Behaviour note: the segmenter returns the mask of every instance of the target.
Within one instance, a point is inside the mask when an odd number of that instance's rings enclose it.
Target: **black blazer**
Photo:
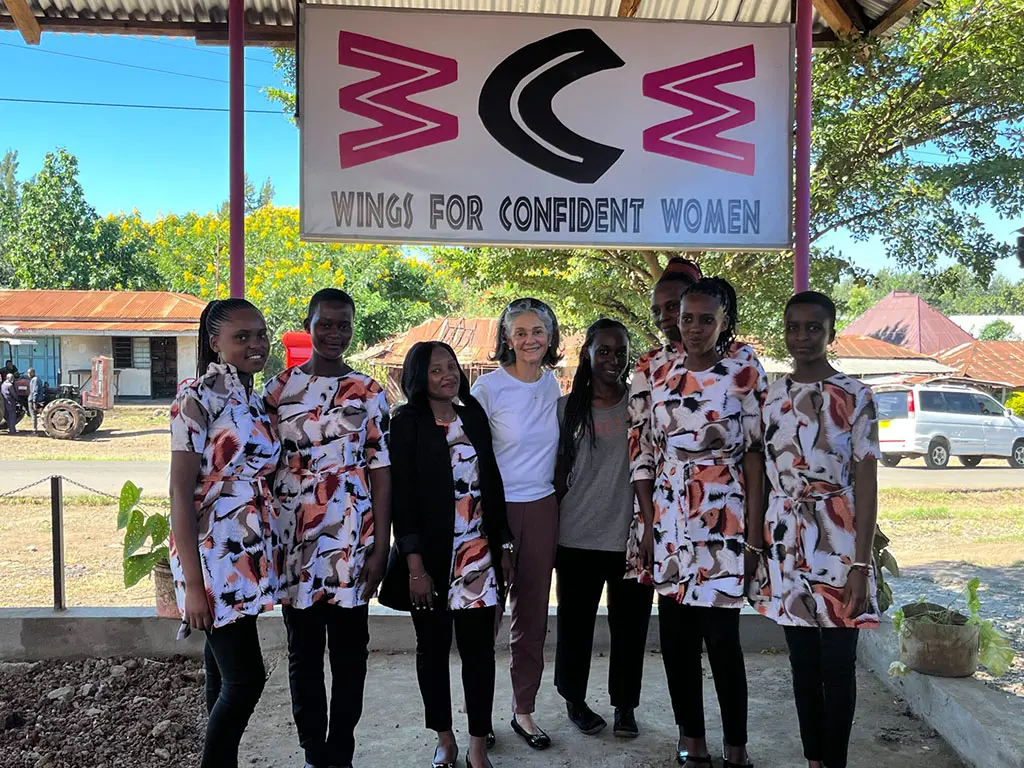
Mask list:
[[[435,587],[436,597],[446,601],[449,587],[455,523],[455,492],[449,448],[444,428],[438,426],[430,406],[409,403],[396,410],[390,422],[389,452],[391,461],[392,517],[395,543],[390,555],[387,572],[378,599],[383,605],[398,610],[411,611],[407,554],[419,553]],[[507,520],[504,490],[493,449],[490,428],[486,415],[480,407],[455,406],[467,436],[477,453],[480,482],[482,517],[500,594],[505,590],[501,566],[504,543],[513,541]]]

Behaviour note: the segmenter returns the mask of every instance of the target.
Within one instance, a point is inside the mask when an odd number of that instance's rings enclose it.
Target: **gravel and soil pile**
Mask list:
[[[202,662],[180,658],[164,660],[114,658],[66,662],[0,663],[0,768],[131,768],[198,765],[206,720],[203,689],[204,676]]]

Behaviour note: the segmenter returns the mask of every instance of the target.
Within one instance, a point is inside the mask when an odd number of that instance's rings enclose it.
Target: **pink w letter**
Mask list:
[[[370,119],[379,125],[339,134],[341,168],[349,168],[431,145],[457,139],[459,130],[457,117],[409,100],[410,96],[454,83],[458,77],[457,61],[451,59],[360,34],[343,31],[339,33],[339,64],[372,71],[378,75],[339,89],[339,105],[342,110]]]
[[[755,118],[755,102],[719,89],[722,84],[752,79],[755,75],[754,45],[749,45],[671,68],[647,74],[643,80],[643,93],[647,97],[688,110],[692,114],[647,129],[643,134],[643,146],[646,151],[746,175],[753,175],[755,168],[755,144],[721,137],[722,132],[753,122]]]

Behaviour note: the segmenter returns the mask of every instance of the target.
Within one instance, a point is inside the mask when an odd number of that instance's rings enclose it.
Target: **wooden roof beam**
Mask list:
[[[923,0],[899,0],[896,4],[891,7],[883,16],[878,19],[870,30],[872,34],[880,36],[886,32],[895,24],[918,7]]]
[[[620,0],[618,12],[618,17],[629,18],[634,18],[641,1],[642,0]]]
[[[856,6],[856,2],[846,2],[842,0],[813,0],[813,5],[831,30],[837,34],[852,35],[867,29],[863,19],[863,14],[859,13],[859,7],[856,15],[851,15],[852,7]]]
[[[41,30],[37,19],[28,4],[27,0],[2,0],[9,12],[15,25],[28,45],[39,45],[41,37]]]

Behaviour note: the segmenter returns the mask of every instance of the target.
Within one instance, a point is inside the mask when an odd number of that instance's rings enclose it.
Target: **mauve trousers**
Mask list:
[[[507,502],[507,517],[515,542],[514,574],[509,589],[509,602],[511,613],[510,638],[511,663],[510,668],[513,693],[513,709],[515,714],[532,714],[535,710],[535,701],[541,682],[544,666],[544,654],[551,584],[559,533],[557,498],[553,494],[540,500],[522,503]]]

